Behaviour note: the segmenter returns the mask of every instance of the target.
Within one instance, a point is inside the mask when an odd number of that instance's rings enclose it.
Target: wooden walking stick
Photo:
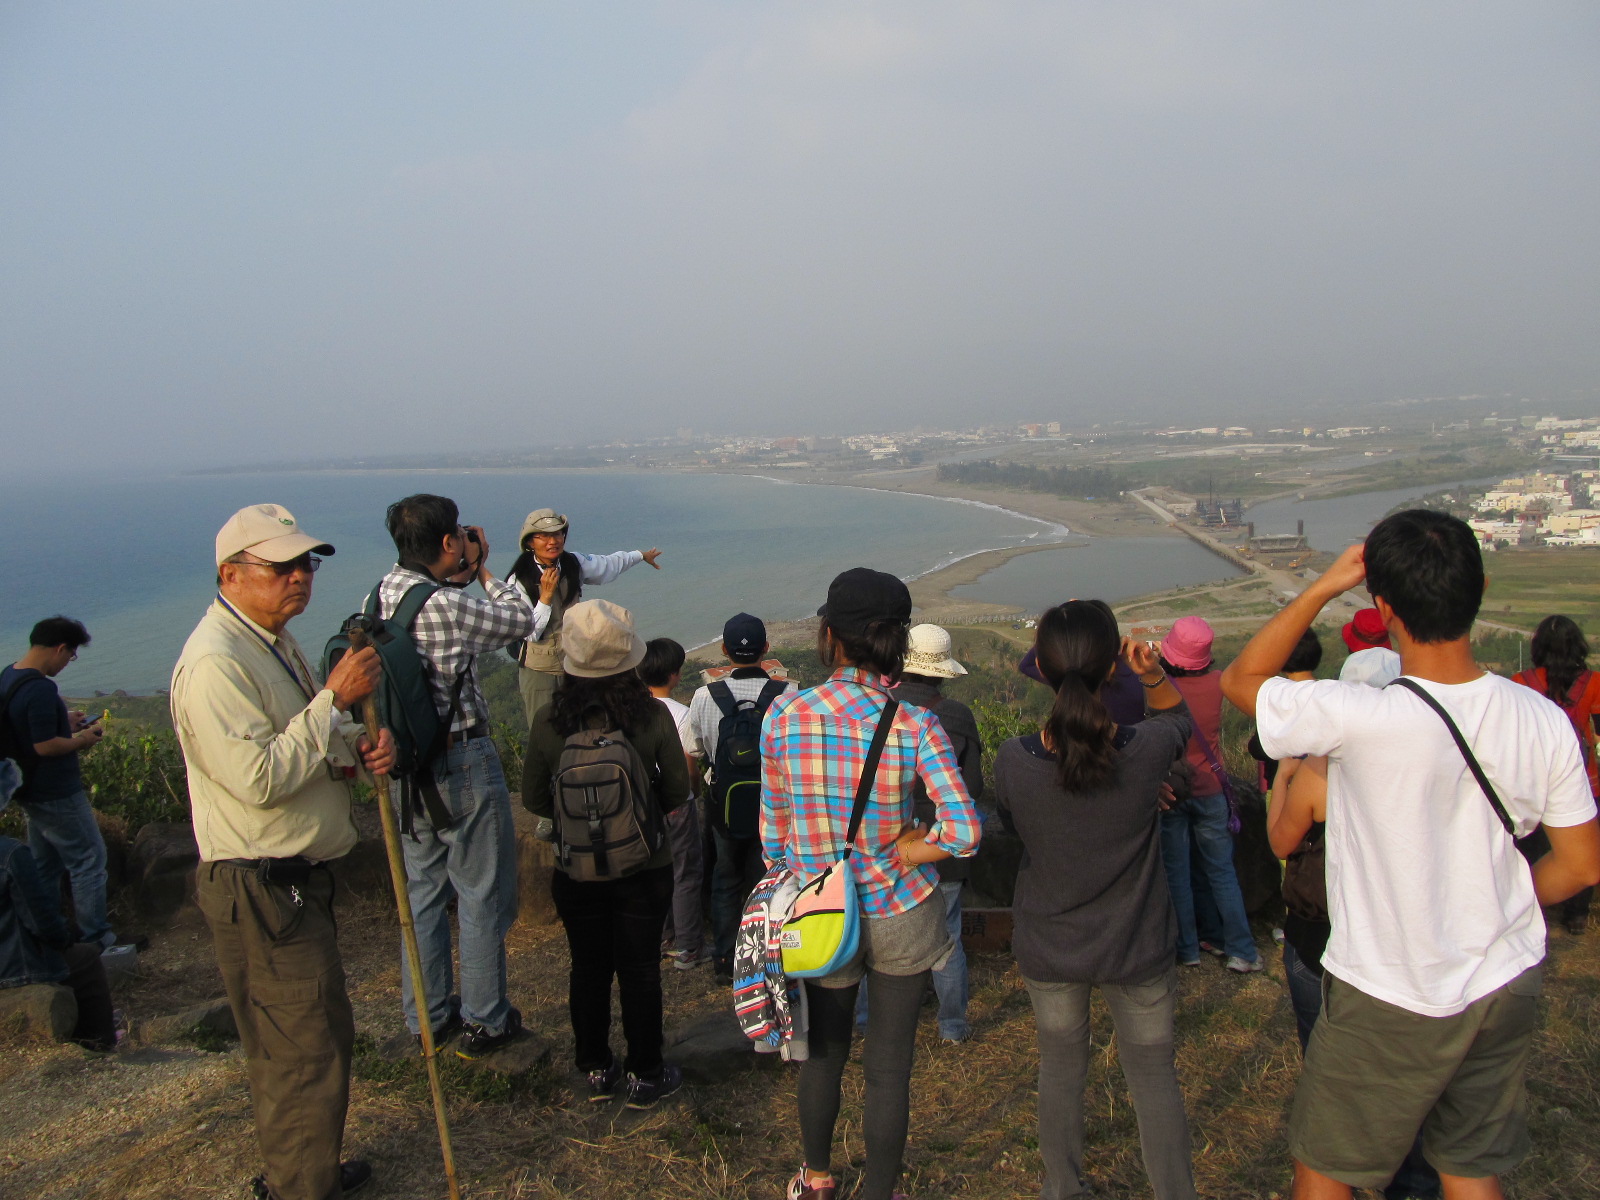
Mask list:
[[[420,1033],[450,1200],[460,1200],[460,1196],[442,1086],[437,1067],[436,1052],[404,862],[402,856],[399,827],[391,800],[388,775],[374,774],[377,801],[416,1008],[420,1016]],[[359,615],[348,620],[345,627],[352,653],[370,644],[365,617]],[[361,715],[369,736],[375,743],[380,729],[376,699],[371,695],[361,704]]]

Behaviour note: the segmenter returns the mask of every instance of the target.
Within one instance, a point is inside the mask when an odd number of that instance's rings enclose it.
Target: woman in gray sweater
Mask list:
[[[1191,721],[1182,698],[1160,668],[1157,652],[1146,643],[1120,637],[1110,611],[1086,601],[1072,601],[1047,611],[1038,622],[1036,646],[1038,666],[1057,697],[1041,732],[1005,742],[994,767],[998,809],[1005,826],[1022,839],[1024,852],[1015,890],[1013,947],[1034,1008],[1040,1056],[1038,1116],[1040,1151],[1046,1167],[1045,1200],[1059,1200],[1085,1192],[1083,1091],[1090,1054],[1090,988],[1098,986],[1112,1013],[1121,1061],[1138,1119],[1144,1163],[1156,1200],[1191,1200],[1195,1196],[1186,1116],[1175,1073],[1173,1035],[1176,925],[1161,857],[1159,823],[1161,783],[1190,736]],[[1144,684],[1147,718],[1137,726],[1117,726],[1097,694],[1113,672],[1120,656]]]

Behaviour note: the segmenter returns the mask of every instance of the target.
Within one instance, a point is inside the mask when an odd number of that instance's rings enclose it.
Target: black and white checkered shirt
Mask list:
[[[447,711],[457,675],[466,670],[452,731],[462,731],[489,719],[488,707],[477,678],[475,657],[478,653],[499,650],[525,638],[533,631],[534,615],[522,591],[511,583],[493,579],[487,588],[489,600],[467,595],[464,589],[441,587],[420,609],[413,627],[414,640],[425,661],[437,709],[442,717]],[[428,576],[397,565],[382,579],[379,589],[379,616],[391,614],[413,584],[436,582]]]

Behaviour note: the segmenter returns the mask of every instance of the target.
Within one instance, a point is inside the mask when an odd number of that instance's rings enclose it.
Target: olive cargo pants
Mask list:
[[[303,884],[265,883],[256,871],[203,861],[197,871],[197,898],[213,934],[217,959],[245,1052],[258,1138],[272,1200],[338,1200],[341,1194],[339,1163],[347,1105],[354,1027],[331,907],[334,883],[327,869],[313,869]]]

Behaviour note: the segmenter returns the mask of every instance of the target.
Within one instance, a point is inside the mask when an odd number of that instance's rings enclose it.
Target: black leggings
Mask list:
[[[861,1200],[889,1200],[901,1169],[909,1118],[909,1086],[918,1015],[931,972],[897,977],[870,971],[871,993],[863,1061],[865,1084],[863,1134],[867,1155],[866,1178],[858,1194]],[[841,988],[825,988],[807,981],[810,1056],[801,1066],[798,1085],[798,1105],[805,1162],[813,1171],[831,1171],[831,1145],[839,1108],[842,1073],[849,1054],[859,984]]]

